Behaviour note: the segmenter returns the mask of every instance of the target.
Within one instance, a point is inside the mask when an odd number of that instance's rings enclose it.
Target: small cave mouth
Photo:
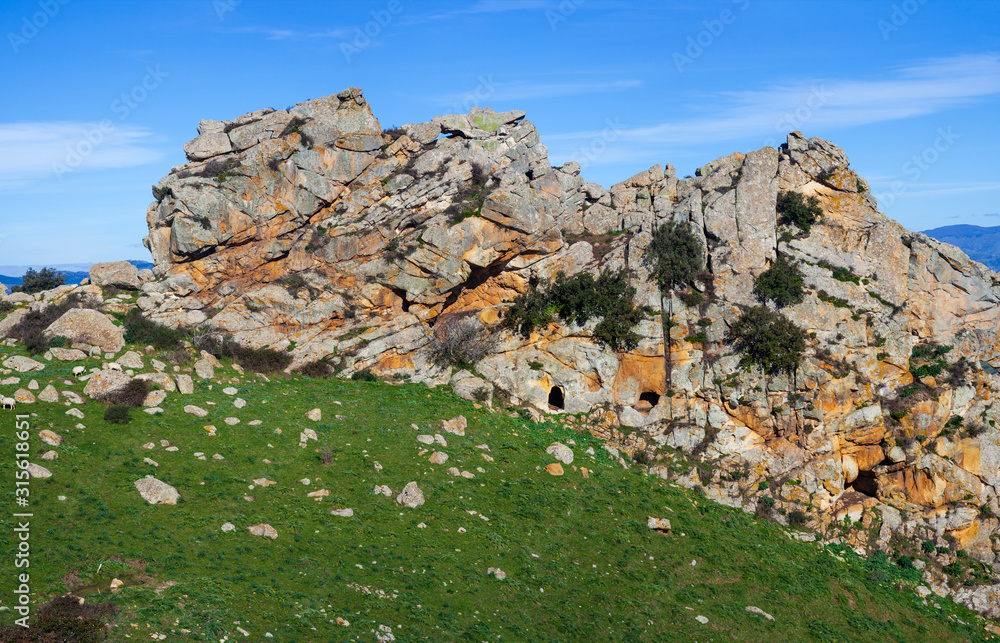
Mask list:
[[[392,292],[402,300],[401,306],[403,312],[409,312],[410,304],[411,303],[406,297],[408,291],[401,289],[397,288],[393,288]]]
[[[550,409],[559,410],[564,409],[564,392],[561,386],[553,386],[550,390],[548,397],[548,402]]]
[[[871,497],[877,497],[878,485],[875,473],[871,471],[860,471],[856,479],[844,488],[850,489]]]
[[[638,402],[634,406],[635,409],[641,411],[648,411],[657,406],[661,397],[659,394],[652,391],[646,391],[640,394]]]

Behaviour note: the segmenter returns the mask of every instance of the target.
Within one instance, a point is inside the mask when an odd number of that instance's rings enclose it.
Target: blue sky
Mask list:
[[[0,104],[0,265],[38,265],[150,258],[141,244],[151,185],[185,160],[181,146],[195,136],[199,118],[229,119],[262,107],[282,108],[352,86],[361,87],[384,128],[478,106],[525,110],[540,131],[554,164],[580,160],[585,178],[607,186],[657,163],[673,163],[681,177],[719,156],[782,143],[788,130],[829,139],[844,149],[856,170],[870,181],[884,211],[913,230],[955,224],[1000,225],[998,144],[1000,135],[1000,15],[994,1],[876,0],[731,0],[676,2],[607,2],[596,0],[485,0],[456,3],[391,0],[371,2],[276,2],[228,0],[137,2],[71,0],[0,0],[0,76],[6,97]]]

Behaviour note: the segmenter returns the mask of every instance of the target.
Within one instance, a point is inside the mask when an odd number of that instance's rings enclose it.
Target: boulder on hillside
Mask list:
[[[142,498],[151,504],[166,504],[175,505],[180,496],[177,490],[172,486],[155,478],[151,474],[134,482],[134,486],[139,492]]]
[[[138,290],[142,284],[137,268],[132,264],[126,261],[117,261],[115,262],[103,262],[94,264],[89,271],[91,284],[98,285],[113,286],[130,290]]]
[[[70,309],[47,328],[44,333],[48,338],[59,335],[64,336],[75,344],[85,344],[98,346],[104,352],[116,353],[124,347],[123,329],[114,325],[110,317],[96,310],[81,308]]]
[[[414,508],[424,504],[425,500],[423,493],[415,481],[410,481],[403,489],[396,499],[397,503],[407,507]]]
[[[33,359],[24,356],[16,355],[5,359],[2,364],[5,367],[21,373],[42,370],[46,367],[44,364]]]
[[[120,371],[114,370],[102,370],[91,377],[88,381],[84,389],[83,393],[93,399],[101,398],[124,389],[129,383],[131,379],[128,375]]]

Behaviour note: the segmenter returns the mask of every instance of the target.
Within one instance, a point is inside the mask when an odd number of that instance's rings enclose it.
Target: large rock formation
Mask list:
[[[358,89],[353,88],[281,111],[263,110],[227,122],[201,121],[198,137],[185,147],[189,160],[154,186],[147,239],[161,281],[144,284],[139,304],[151,317],[169,324],[201,324],[230,332],[245,344],[295,350],[294,367],[331,355],[347,374],[363,368],[434,382],[491,382],[515,402],[573,413],[601,409],[604,437],[620,437],[619,423],[639,429],[645,438],[712,462],[711,476],[700,479],[713,499],[754,510],[764,494],[776,498],[776,508],[804,509],[820,528],[846,516],[868,522],[880,542],[894,532],[944,545],[946,537],[979,559],[993,561],[1000,472],[1000,431],[994,427],[999,307],[997,276],[953,247],[909,231],[880,213],[865,181],[854,173],[844,152],[831,143],[790,133],[785,145],[724,157],[679,180],[670,164],[651,168],[608,189],[584,181],[575,162],[554,169],[536,130],[523,113],[479,109],[383,132]],[[693,306],[674,297],[670,348],[672,390],[666,390],[663,319],[649,318],[637,328],[643,339],[633,351],[614,353],[592,340],[593,325],[550,325],[526,339],[502,330],[496,350],[476,364],[477,376],[435,364],[427,347],[438,325],[459,314],[472,314],[494,328],[508,302],[541,277],[626,268],[637,291],[635,304],[667,309],[642,257],[656,225],[673,220],[688,221],[704,243],[710,277],[697,285],[716,294]],[[780,253],[800,263],[810,294],[785,314],[810,335],[805,361],[793,378],[745,371],[727,341],[727,329],[746,305],[756,305],[753,281]],[[966,358],[972,370],[962,378],[914,381],[910,361],[912,347],[931,342],[955,346],[945,359]],[[783,189],[817,197],[824,214],[808,235],[788,235],[776,216],[776,199]],[[976,431],[959,430],[955,415],[975,424]]]

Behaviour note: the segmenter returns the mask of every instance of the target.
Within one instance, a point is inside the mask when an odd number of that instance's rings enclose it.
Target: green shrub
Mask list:
[[[351,380],[357,381],[370,382],[378,382],[378,377],[372,373],[369,369],[364,369],[356,372],[351,375]]]
[[[130,408],[129,406],[121,405],[113,405],[106,408],[103,415],[103,419],[107,422],[113,424],[127,424],[131,422]]]
[[[804,298],[804,292],[803,288],[804,276],[800,269],[793,263],[787,260],[784,256],[779,254],[773,265],[757,277],[754,282],[754,291],[761,300],[772,300],[779,307],[789,306],[801,302]]]
[[[294,292],[308,285],[305,279],[300,275],[295,274],[287,277],[282,280],[284,287],[290,292]]]
[[[704,248],[702,242],[694,233],[690,224],[674,220],[661,225],[654,229],[652,238],[643,258],[657,280],[662,292],[667,292],[679,287],[692,283],[704,266]]]
[[[692,288],[681,293],[679,297],[684,304],[689,307],[693,307],[701,304],[704,300],[704,295],[700,292]]]
[[[799,510],[794,510],[788,513],[788,520],[789,524],[793,526],[797,526],[804,525],[807,521],[808,517],[803,511]]]
[[[921,548],[923,552],[929,554],[935,552],[935,546],[932,540],[926,540],[921,544]]]
[[[17,625],[0,626],[0,641],[11,643],[100,643],[107,640],[109,632],[109,626],[105,621],[117,615],[119,610],[112,602],[94,602],[91,596],[85,603],[77,597],[67,594],[52,599],[49,603],[37,609],[32,618],[30,628],[24,628]]]
[[[471,162],[472,174],[470,180],[462,186],[452,203],[444,212],[448,216],[452,224],[456,224],[469,217],[481,215],[482,208],[489,194],[490,189],[495,181],[487,172],[487,170],[481,163]]]
[[[777,201],[777,211],[785,223],[794,225],[807,234],[812,226],[822,215],[818,200],[815,196],[805,197],[800,192],[788,191],[783,191],[778,194]]]
[[[196,338],[193,343],[197,349],[206,351],[218,358],[229,358],[240,364],[243,368],[260,373],[269,373],[283,370],[290,364],[293,358],[289,353],[265,348],[250,348],[237,342],[227,335],[215,334],[209,334]]]
[[[152,345],[156,348],[164,350],[176,350],[182,346],[182,341],[187,338],[187,333],[181,329],[173,329],[146,318],[138,308],[132,308],[122,319],[125,330],[124,337],[125,342],[131,344],[141,344]]]
[[[860,285],[860,278],[852,272],[849,268],[840,267],[832,268],[832,277],[838,281],[847,282],[851,282]]]
[[[736,350],[742,354],[741,366],[756,366],[770,374],[781,372],[792,374],[800,364],[805,347],[805,332],[779,313],[760,306],[746,309],[730,329],[730,338]]]
[[[131,379],[127,385],[119,389],[95,398],[104,403],[113,406],[121,406],[138,407],[142,406],[150,391],[150,386],[148,381],[143,379]]]
[[[21,318],[19,322],[8,330],[7,336],[21,341],[30,354],[42,354],[52,346],[52,339],[45,336],[44,331],[54,322],[72,308],[80,308],[89,306],[88,301],[75,292],[57,303],[50,304],[43,309],[29,311]],[[61,340],[65,344],[65,337]]]
[[[55,288],[65,283],[65,274],[58,271],[53,268],[44,267],[41,271],[36,271],[32,268],[29,268],[22,277],[22,283],[18,286],[11,287],[12,292],[21,292],[32,294]]]
[[[333,367],[326,358],[300,366],[297,370],[301,374],[311,378],[322,378],[330,376],[335,371]]]
[[[850,309],[851,307],[848,301],[844,299],[828,294],[825,290],[821,290],[817,293],[817,297],[822,301],[833,304],[837,308],[841,308]]]
[[[567,278],[564,273],[559,273],[554,281],[540,283],[526,293],[515,298],[504,314],[502,325],[515,330],[527,339],[536,328],[551,322],[556,314],[563,322],[584,324],[592,318],[601,318],[594,331],[594,337],[600,343],[615,350],[630,350],[638,344],[639,337],[633,329],[643,317],[644,312],[633,305],[632,300],[636,289],[628,284],[625,271],[602,272],[596,280],[589,273],[581,273]]]

